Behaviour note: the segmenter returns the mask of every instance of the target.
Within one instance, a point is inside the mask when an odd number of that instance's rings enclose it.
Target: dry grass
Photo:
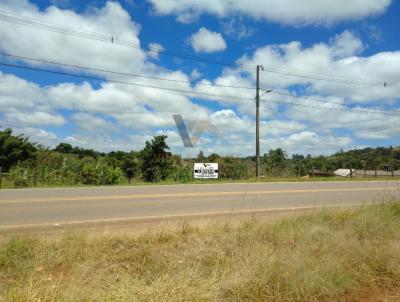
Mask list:
[[[393,203],[367,206],[354,210],[325,210],[302,216],[271,223],[256,219],[229,223],[216,223],[198,227],[185,223],[177,225],[173,230],[138,235],[116,234],[90,236],[84,233],[67,233],[59,238],[25,237],[11,239],[0,245],[0,301],[376,301],[380,298],[390,301],[400,301],[400,238],[400,204]]]
[[[100,185],[108,187],[119,186],[146,186],[169,185],[174,185],[207,184],[216,184],[239,183],[265,183],[288,182],[347,182],[352,181],[356,182],[395,181],[399,181],[400,177],[380,177],[376,178],[372,177],[364,178],[330,177],[305,177],[307,176],[299,177],[295,176],[291,177],[275,177],[268,176],[259,178],[254,177],[239,179],[228,179],[224,178],[216,179],[195,179],[185,182],[177,181],[168,179],[163,181],[155,182],[145,182],[141,180],[134,180],[130,185],[127,180],[114,185]],[[35,188],[57,188],[96,187],[96,185],[89,185],[77,184],[73,185],[64,183],[52,184],[41,183],[39,182]],[[17,189],[14,184],[14,182],[6,177],[3,177],[2,184],[2,189]],[[34,188],[33,184],[31,184],[24,188]]]

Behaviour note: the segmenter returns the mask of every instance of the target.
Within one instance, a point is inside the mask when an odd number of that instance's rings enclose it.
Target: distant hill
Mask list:
[[[395,147],[384,147],[357,149],[344,152],[342,151],[338,152],[331,156],[326,157],[332,160],[340,165],[340,161],[344,163],[348,166],[350,165],[355,168],[363,168],[372,169],[376,167],[379,168],[383,168],[384,165],[391,165],[395,169],[400,169],[400,146]]]

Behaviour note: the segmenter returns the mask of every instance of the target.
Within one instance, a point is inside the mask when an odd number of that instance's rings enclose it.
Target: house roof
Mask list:
[[[349,170],[351,169],[337,169],[336,171],[335,169],[334,175],[337,176],[347,177],[350,176],[352,170],[353,175],[356,171],[355,169]]]

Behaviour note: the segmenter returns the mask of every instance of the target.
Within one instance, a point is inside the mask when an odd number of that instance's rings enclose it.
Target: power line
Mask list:
[[[134,86],[148,88],[177,92],[194,95],[226,99],[248,100],[252,98],[247,98],[235,96],[227,95],[220,95],[208,93],[190,91],[181,89],[177,89],[173,88],[156,86],[145,84],[124,81],[108,79],[104,79],[99,77],[85,75],[81,75],[65,72],[50,70],[39,68],[19,65],[0,62],[0,65],[8,67],[23,69],[42,72],[60,75],[81,78],[91,80],[121,84]]]
[[[281,72],[286,75],[286,74],[291,75],[293,74],[301,76],[303,75],[308,76],[320,77],[327,78],[331,78],[341,80],[347,80],[352,81],[369,84],[377,84],[381,85],[385,83],[386,82],[372,82],[368,80],[364,79],[356,79],[352,77],[341,74],[337,75],[327,74],[317,73],[309,71],[297,69],[292,69],[294,68],[289,69],[276,66],[268,65],[262,65],[264,66],[264,70],[262,71],[274,71]]]
[[[140,43],[136,43],[126,40],[120,39],[111,35],[108,35],[85,32],[80,30],[63,26],[46,23],[14,14],[13,15],[18,17],[9,16],[11,15],[8,11],[7,14],[0,13],[0,21],[8,22],[55,32],[104,42],[130,47],[142,50],[144,49],[148,52],[156,54],[168,55],[174,57],[214,64],[251,70],[255,70],[256,66],[247,64],[243,64],[210,58],[197,56],[186,54],[180,52],[162,49],[153,49]],[[373,86],[384,86],[385,81],[381,82],[377,82],[363,81],[346,77],[335,77],[327,75],[316,74],[304,72],[300,73],[293,71],[289,71],[281,68],[266,66],[263,71],[289,76],[316,80],[327,81],[350,85]]]
[[[293,77],[309,79],[316,80],[331,82],[334,82],[342,84],[360,86],[377,86],[388,87],[386,86],[385,86],[384,82],[380,83],[381,82],[364,82],[352,79],[337,78],[329,77],[330,76],[314,75],[305,73],[301,74],[302,73],[287,72],[280,70],[275,70],[268,68],[264,67],[263,71],[267,71],[273,73],[289,76]]]
[[[247,101],[252,100],[252,98],[248,98],[229,95],[220,95],[208,93],[196,92],[186,90],[163,87],[124,81],[114,80],[109,79],[105,80],[99,77],[84,75],[80,75],[72,73],[50,70],[40,68],[24,66],[19,65],[0,62],[0,65],[3,66],[22,69],[54,74],[79,78],[81,78],[98,81],[107,81],[107,82],[140,87],[156,89],[182,93],[192,95],[196,95],[221,99],[234,99],[243,101]],[[280,101],[272,101],[277,102],[296,105],[303,106],[326,109],[342,110],[353,111],[357,111],[367,113],[378,113],[386,115],[393,115],[400,116],[400,114],[396,114],[392,112],[384,111],[377,112],[372,109],[367,108],[363,109],[349,108],[350,107],[343,108],[339,108],[316,106],[311,106],[307,104],[302,104],[290,102]],[[293,97],[299,97],[294,95],[290,95]],[[274,92],[278,94],[278,92]]]
[[[166,55],[183,59],[198,61],[207,63],[253,70],[255,66],[240,64],[223,60],[216,59],[186,54],[177,51],[156,49],[147,46],[140,43],[135,43],[131,41],[120,39],[111,35],[101,35],[70,28],[62,27],[58,25],[52,25],[23,17],[14,17],[3,14],[0,13],[0,21],[8,22],[20,25],[41,29],[58,33],[99,41],[133,48],[142,50],[144,49],[148,52],[155,54],[159,54]]]
[[[269,99],[268,102],[281,103],[285,104],[305,107],[312,108],[330,110],[351,111],[364,113],[375,114],[387,115],[396,116],[400,116],[400,112],[396,111],[392,112],[379,108],[353,108],[349,107],[344,104],[340,104],[331,102],[327,102],[320,100],[319,101],[330,104],[334,104],[342,107],[331,107],[315,106],[315,105],[299,103],[281,100],[273,100]],[[316,101],[316,99],[307,97],[299,96],[293,94],[281,93],[274,91],[270,91],[272,93],[304,99]],[[265,99],[262,100],[266,101]]]
[[[137,74],[120,72],[107,70],[105,69],[89,67],[64,63],[52,61],[33,58],[24,56],[14,55],[6,53],[0,53],[0,55],[7,57],[34,62],[37,62],[65,67],[81,69],[91,71],[107,73],[119,75],[136,77],[141,78],[158,80],[163,81],[188,84],[195,85],[208,86],[228,88],[241,89],[245,89],[254,90],[256,87],[243,86],[227,85],[208,83],[199,82],[195,81],[188,81],[172,79],[162,78],[158,77],[141,75]]]
[[[319,99],[312,97],[305,96],[301,96],[285,92],[281,92],[274,90],[272,90],[271,93],[287,96],[297,98],[318,102],[326,104],[332,104],[342,106],[346,106],[346,105],[340,102],[336,102],[325,100]],[[379,111],[388,112],[386,109],[373,107],[374,108],[369,107],[368,109],[370,110],[374,110]],[[398,110],[394,110],[394,112],[396,112],[400,113],[400,111]],[[350,107],[345,107],[348,108]]]
[[[311,108],[320,109],[331,110],[350,111],[372,114],[390,115],[393,116],[400,116],[400,114],[396,114],[389,112],[380,112],[369,110],[368,108],[364,109],[360,109],[345,107],[347,108],[329,107],[317,106],[292,102],[279,100],[268,100],[268,102],[281,103],[291,105],[306,107]]]

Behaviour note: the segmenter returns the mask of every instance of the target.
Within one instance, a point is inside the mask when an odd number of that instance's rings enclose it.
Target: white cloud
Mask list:
[[[226,45],[225,41],[220,33],[210,31],[202,26],[199,31],[195,33],[191,36],[189,40],[191,45],[195,51],[195,52],[200,53],[200,52],[207,53],[220,52],[226,49]]]
[[[191,99],[190,94],[105,82],[97,86],[89,83],[69,83],[63,78],[59,78],[60,83],[44,86],[8,74],[0,73],[0,109],[2,113],[2,126],[11,126],[31,135],[33,139],[51,146],[63,140],[72,144],[104,151],[142,149],[145,141],[157,134],[166,133],[174,152],[197,154],[200,149],[208,153],[214,152],[227,155],[250,155],[254,153],[254,136],[255,122],[254,89],[233,89],[229,87],[195,86],[179,82],[202,78],[201,73],[194,68],[192,75],[159,67],[154,53],[14,25],[0,27],[0,50],[45,59],[170,79],[177,82],[163,82],[151,79],[124,76],[124,81],[184,90],[234,96],[223,100],[213,97],[204,98],[212,102],[218,101],[221,109],[213,113],[203,105],[197,105]],[[384,139],[396,136],[400,122],[398,118],[350,112],[335,112],[327,108],[317,109],[276,104],[274,100],[304,101],[271,94],[262,96],[268,101],[262,103],[261,112],[262,150],[281,147],[292,153],[325,153],[353,147],[351,138],[346,135],[335,135],[336,130],[352,131],[352,136],[367,139]],[[324,43],[318,43],[306,49],[297,41],[279,45],[267,45],[243,56],[238,62],[254,65],[259,64],[278,66],[282,70],[294,70],[311,73],[341,74],[357,78],[368,78],[373,81],[398,81],[400,52],[386,52],[364,57],[360,56],[366,45],[351,32],[346,31]],[[71,24],[83,30],[99,33],[110,33],[116,38],[126,38],[138,44],[140,26],[132,21],[128,13],[116,2],[108,2],[104,7],[88,10],[82,14],[53,7],[42,10],[24,0],[13,1],[7,0],[0,3],[0,8],[16,11],[31,18],[64,25]],[[339,97],[325,99],[346,104],[357,102],[364,103],[383,100],[382,104],[389,104],[398,98],[400,91],[393,88],[347,86],[301,78],[284,76],[267,71],[261,74],[262,87],[288,89],[293,86],[306,94],[319,98],[332,94]],[[198,147],[189,151],[183,148],[172,118],[172,113],[181,113],[185,120],[210,120],[224,135],[220,138],[201,137]],[[226,67],[218,78],[200,80],[205,84],[251,87],[255,86],[254,72]],[[60,113],[73,112],[68,121],[74,130],[65,137],[56,137],[57,130],[39,127],[46,126],[60,127],[65,124],[65,119]],[[121,79],[121,76],[100,74],[108,79]],[[162,47],[158,44],[151,44],[161,51]],[[204,48],[217,43],[209,42]],[[309,101],[313,105],[325,105]]]
[[[45,112],[11,112],[5,114],[5,120],[8,124],[17,125],[28,125],[26,126],[35,125],[47,125],[60,126],[64,125],[65,121],[61,115],[57,114],[53,114]]]
[[[91,72],[109,79],[138,83],[144,86],[102,83],[98,89],[87,83],[66,83],[63,77],[59,78],[60,84],[40,87],[36,84],[8,75],[1,75],[0,91],[5,97],[0,100],[0,108],[10,110],[9,106],[15,109],[22,110],[33,108],[38,111],[49,112],[62,109],[92,113],[105,113],[117,120],[120,124],[135,128],[148,125],[152,127],[173,125],[172,113],[184,113],[188,115],[206,115],[206,109],[191,102],[189,96],[181,92],[158,90],[144,85],[165,87],[169,89],[192,90],[191,85],[180,81],[190,81],[190,76],[180,71],[171,71],[156,65],[153,59],[164,49],[159,43],[150,43],[151,49],[157,49],[157,53],[140,50],[109,43],[100,42],[23,26],[0,26],[0,37],[2,41],[0,51],[47,60],[51,60],[77,65],[137,74],[155,78],[165,78],[173,81],[167,82],[143,78],[105,74],[101,72]],[[68,27],[73,24],[74,28],[87,32],[112,35],[116,39],[127,39],[133,44],[140,44],[139,35],[140,25],[132,21],[130,16],[119,3],[109,1],[101,8],[91,8],[80,14],[70,10],[63,10],[54,6],[41,10],[25,0],[12,1],[8,0],[0,3],[0,9],[12,10],[21,15],[43,22]],[[26,61],[29,65],[34,63]],[[17,90],[9,87],[17,87]]]
[[[304,130],[306,129],[306,125],[300,123],[295,121],[270,120],[272,121],[262,121],[260,129],[262,134],[265,136],[273,136],[275,137],[289,134]]]
[[[148,72],[155,67],[151,64],[146,62],[146,52],[142,50],[111,44],[111,38],[128,40],[132,44],[140,44],[139,38],[140,26],[132,21],[130,15],[123,9],[119,3],[108,1],[103,8],[93,8],[81,14],[68,10],[64,10],[54,6],[41,10],[26,0],[15,1],[7,0],[0,3],[0,9],[10,11],[36,21],[94,34],[98,36],[110,36],[110,42],[98,41],[44,30],[16,24],[0,27],[0,51],[40,59],[70,63],[69,64],[113,70],[141,73]]]
[[[398,129],[400,125],[400,115],[386,115],[378,111],[369,113],[358,107],[353,107],[355,111],[340,110],[344,108],[339,105],[318,103],[318,106],[315,102],[308,100],[303,100],[301,104],[306,106],[290,106],[287,110],[288,119],[306,122],[313,128],[317,128],[322,132],[329,132],[333,129],[344,129],[352,131],[355,137],[366,139],[386,139],[399,137]],[[335,102],[344,104],[344,100],[336,99]],[[323,96],[313,96],[319,99],[324,100]],[[328,101],[332,101],[332,98],[324,98]],[[335,111],[331,108],[337,108]]]
[[[23,134],[29,137],[34,141],[36,140],[43,141],[43,140],[48,141],[53,141],[57,139],[57,137],[53,132],[44,130],[44,129],[30,127],[26,127],[24,128],[15,128],[15,132]]]
[[[109,152],[117,150],[128,151],[135,150],[139,150],[143,149],[146,140],[150,139],[152,137],[149,135],[137,135],[124,137],[123,139],[119,138],[114,138],[111,136],[106,134],[90,135],[92,136],[77,134],[73,134],[68,136],[61,140],[63,142],[69,143],[73,145],[96,150],[102,152]]]
[[[332,52],[334,58],[345,58],[360,53],[364,48],[364,46],[362,42],[359,38],[355,37],[354,34],[348,31],[344,31],[341,35],[337,35],[331,40],[331,44]]]
[[[112,123],[104,119],[94,115],[82,112],[78,112],[78,113],[73,114],[72,119],[74,122],[76,126],[85,131],[90,132],[105,132],[116,131],[117,127]]]
[[[216,126],[218,130],[222,132],[222,133],[243,132],[251,131],[251,125],[252,123],[250,119],[246,117],[240,118],[234,111],[229,109],[230,110],[222,110],[215,112],[210,116],[210,120],[214,126]]]
[[[202,73],[196,68],[194,69],[193,69],[190,75],[191,79],[196,80],[200,78],[201,76],[202,78]]]
[[[177,17],[177,21],[181,22],[182,23],[187,24],[192,23],[198,20],[199,15],[196,13],[188,12],[184,12],[186,13],[179,14]]]
[[[364,47],[363,42],[348,30],[336,36],[327,43],[317,43],[305,49],[299,41],[293,41],[286,44],[270,45],[258,48],[251,54],[246,54],[237,61],[242,64],[254,66],[260,64],[264,65],[266,71],[261,73],[260,79],[262,88],[287,89],[293,86],[303,86],[303,90],[307,93],[317,93],[323,95],[335,95],[346,99],[346,101],[364,103],[382,101],[389,103],[397,99],[400,94],[400,86],[384,87],[384,81],[390,83],[399,81],[398,71],[400,67],[400,51],[384,52],[362,57],[360,53]],[[214,82],[222,81],[227,77],[251,83],[255,83],[255,71],[230,69]],[[308,78],[309,75],[327,79],[327,81]],[[347,82],[351,84],[344,84],[339,81]]]
[[[20,78],[13,75],[5,74],[0,71],[0,112],[8,112],[17,110],[21,109],[36,108],[43,106],[47,103],[47,99],[46,95],[39,86],[33,83],[30,83]]]
[[[222,29],[225,35],[229,36],[238,40],[240,40],[248,38],[252,36],[254,32],[254,28],[247,26],[244,22],[243,17],[238,17],[236,18],[230,18],[229,20],[225,21],[222,22]]]
[[[153,58],[157,59],[159,58],[159,54],[164,51],[164,47],[161,44],[157,43],[150,43],[149,45],[149,49],[148,56]]]
[[[170,14],[177,15],[179,20],[184,16],[190,15],[193,17],[202,14],[211,14],[223,17],[239,15],[245,15],[257,19],[261,19],[286,24],[294,25],[317,24],[328,24],[341,21],[359,19],[378,14],[383,13],[391,3],[391,0],[359,0],[353,1],[341,0],[331,1],[309,0],[300,1],[296,0],[250,0],[246,1],[240,0],[211,0],[207,1],[189,0],[184,1],[168,0],[148,0],[153,6],[156,13],[164,15]]]
[[[310,154],[314,155],[327,154],[331,154],[341,149],[349,149],[353,148],[352,144],[353,142],[351,138],[345,136],[337,137],[329,135],[323,136],[311,131],[304,131],[292,134],[286,137],[273,138],[261,140],[261,144],[265,146],[269,146],[269,149],[273,149],[280,148],[287,151],[289,155],[297,153],[298,154]]]
[[[13,134],[18,135],[23,135],[24,137],[28,137],[31,142],[42,144],[45,147],[50,147],[52,148],[56,146],[59,142],[57,135],[50,131],[44,129],[33,127],[12,127],[13,133]]]

